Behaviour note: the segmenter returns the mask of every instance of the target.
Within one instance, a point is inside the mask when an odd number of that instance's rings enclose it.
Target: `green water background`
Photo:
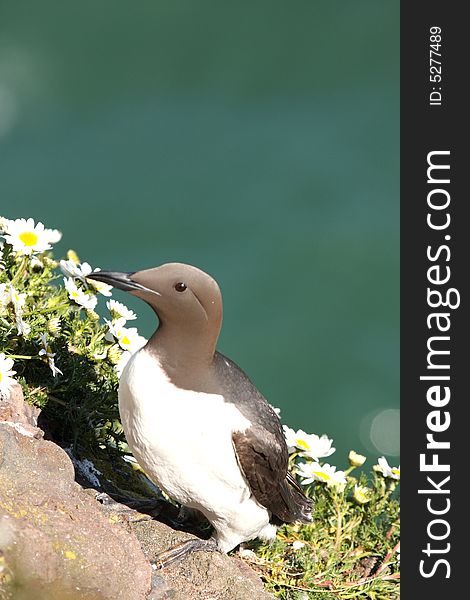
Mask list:
[[[64,233],[56,255],[71,247],[94,266],[116,270],[137,270],[170,261],[189,262],[211,273],[222,286],[225,315],[219,349],[240,364],[289,425],[333,437],[337,451],[330,462],[343,466],[350,447],[367,454],[372,461],[384,452],[395,464],[398,449],[399,354],[399,2],[238,1],[44,1],[38,2],[0,2],[0,213],[10,218],[31,216]],[[148,337],[154,325],[151,310],[119,291],[114,296],[139,312],[138,328]]]

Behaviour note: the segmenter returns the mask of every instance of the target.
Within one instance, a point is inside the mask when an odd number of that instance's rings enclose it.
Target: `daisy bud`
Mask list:
[[[48,332],[52,334],[56,334],[60,332],[61,328],[61,322],[59,317],[55,317],[50,319],[47,323],[47,328]]]
[[[30,262],[30,265],[33,271],[38,272],[42,271],[44,267],[44,263],[38,258],[35,256],[33,256]]]
[[[91,353],[91,357],[95,360],[103,360],[106,358],[107,354],[107,349],[105,349],[101,352],[98,351],[100,350],[98,350],[92,354]]]
[[[351,450],[348,457],[350,466],[354,467],[358,467],[362,466],[365,462],[366,461],[366,457],[357,453],[353,450]]]
[[[94,310],[90,309],[86,309],[87,316],[93,321],[98,321],[100,317],[99,316]]]
[[[73,262],[78,265],[80,262],[79,258],[77,254],[74,250],[70,249],[67,252],[66,256],[67,260],[69,260]]]
[[[118,344],[113,344],[108,350],[108,358],[111,363],[111,364],[116,365],[119,361],[122,355],[122,351],[119,346]]]
[[[44,265],[45,266],[52,269],[56,268],[58,266],[58,262],[57,261],[50,258],[51,257],[43,256],[42,259],[42,261]]]
[[[370,501],[371,497],[371,491],[368,487],[355,485],[353,495],[354,500],[359,504],[365,504]]]

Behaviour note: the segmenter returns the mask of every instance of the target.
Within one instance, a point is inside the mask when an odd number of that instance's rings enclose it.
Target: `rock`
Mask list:
[[[40,431],[31,424],[34,414],[19,405],[17,394],[14,394],[11,408],[6,407],[8,400],[2,399],[2,414],[8,418],[0,424],[0,552],[3,556],[3,565],[0,574],[0,591],[2,584],[8,590],[9,581],[12,595],[0,596],[17,600],[67,600],[77,598],[89,600],[143,600],[150,590],[152,570],[141,549],[138,540],[126,525],[116,522],[102,511],[99,504],[74,481],[74,468],[67,454],[54,443],[40,439]],[[20,421],[11,421],[16,416]]]
[[[37,420],[41,409],[32,406],[26,403],[23,398],[22,388],[19,384],[15,384],[11,389],[8,396],[3,396],[0,392],[0,422],[7,422],[21,432],[26,432],[38,437],[42,437],[42,431],[37,428]]]
[[[258,575],[245,563],[237,557],[230,557],[224,554],[200,551],[184,558],[181,562],[154,573],[152,593],[148,600],[273,600],[273,596],[266,592]],[[156,520],[133,523],[133,528],[142,545],[143,550],[149,560],[153,560],[156,554],[176,544],[194,537],[190,534],[176,531]]]
[[[268,600],[274,598],[264,590],[261,580],[241,559],[215,553],[199,552],[162,571],[154,571],[149,562],[158,552],[193,536],[172,529],[166,525],[121,505],[121,510],[100,505],[93,490],[85,490],[76,482],[73,464],[64,450],[52,442],[42,439],[42,432],[37,426],[38,410],[23,402],[21,389],[17,386],[7,398],[0,398],[0,600]]]

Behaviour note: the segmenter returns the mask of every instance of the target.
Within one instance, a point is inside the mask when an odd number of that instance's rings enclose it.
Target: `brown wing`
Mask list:
[[[287,472],[288,458],[287,445],[279,443],[277,436],[258,425],[255,424],[243,432],[233,432],[232,438],[237,458],[242,471],[256,500],[282,522],[292,522],[297,521],[310,522],[311,501],[304,496],[297,484],[293,488],[292,479]]]
[[[243,371],[231,360],[216,351],[213,366],[213,379],[218,383],[215,392],[221,394],[226,402],[232,402],[242,414],[252,425],[243,432],[235,432],[231,435],[238,462],[253,495],[259,503],[271,512],[271,522],[275,523],[300,521],[306,523],[311,521],[312,502],[304,494],[288,471],[288,451],[279,417]]]

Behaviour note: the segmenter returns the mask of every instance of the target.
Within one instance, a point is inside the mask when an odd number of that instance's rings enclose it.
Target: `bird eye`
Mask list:
[[[187,289],[187,285],[186,284],[182,282],[177,282],[174,287],[177,292],[183,292]]]

